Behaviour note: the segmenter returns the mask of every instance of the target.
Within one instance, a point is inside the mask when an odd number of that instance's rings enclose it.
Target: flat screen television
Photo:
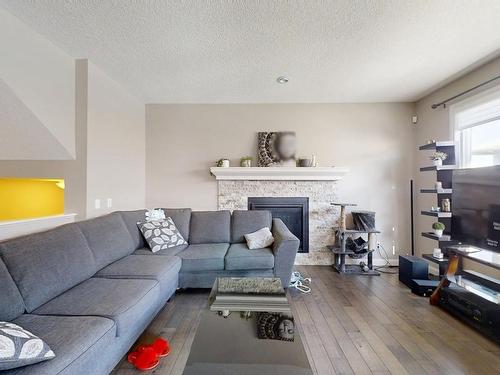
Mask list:
[[[452,212],[451,239],[465,245],[475,246],[481,248],[500,252],[500,165],[490,167],[454,170],[452,180]]]

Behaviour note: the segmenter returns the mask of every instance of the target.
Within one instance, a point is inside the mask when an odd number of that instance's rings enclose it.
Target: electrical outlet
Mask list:
[[[101,207],[101,200],[99,199],[95,199],[95,203],[94,205],[95,209],[100,209]]]

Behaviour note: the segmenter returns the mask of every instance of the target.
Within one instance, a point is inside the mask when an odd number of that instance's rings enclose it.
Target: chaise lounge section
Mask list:
[[[192,211],[188,209],[164,209],[166,215],[171,217],[188,244],[152,253],[136,224],[145,218],[145,210],[115,212],[98,218],[66,225],[44,232],[0,242],[0,320],[13,322],[43,339],[57,355],[51,360],[2,372],[6,374],[106,374],[111,371],[178,288],[209,288],[218,276],[279,276],[284,286],[288,285],[299,244],[298,240],[279,219],[273,219],[268,211]],[[271,228],[275,241],[272,247],[252,250],[246,246],[243,235],[264,227]]]

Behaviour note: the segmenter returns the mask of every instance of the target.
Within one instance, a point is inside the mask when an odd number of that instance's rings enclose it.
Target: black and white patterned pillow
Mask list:
[[[55,357],[54,353],[44,341],[30,332],[15,324],[7,322],[0,322],[0,371],[28,365],[51,359]]]
[[[156,252],[161,250],[170,248],[181,245],[187,244],[187,243],[179,231],[170,217],[168,217],[163,221],[155,221],[139,222],[137,224],[149,246],[152,252]]]

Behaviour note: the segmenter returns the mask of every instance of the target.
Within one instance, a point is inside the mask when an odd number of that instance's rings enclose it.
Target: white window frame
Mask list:
[[[500,85],[498,85],[466,99],[454,104],[450,105],[449,110],[449,125],[450,139],[455,140],[455,151],[456,163],[459,168],[466,168],[468,160],[472,157],[469,155],[465,155],[465,150],[470,150],[470,137],[464,137],[464,131],[469,130],[475,126],[481,125],[485,123],[490,122],[495,119],[500,119],[500,116],[493,117],[486,121],[482,121],[474,124],[467,128],[468,129],[457,130],[457,122],[456,118],[458,113],[496,99],[500,99]]]

